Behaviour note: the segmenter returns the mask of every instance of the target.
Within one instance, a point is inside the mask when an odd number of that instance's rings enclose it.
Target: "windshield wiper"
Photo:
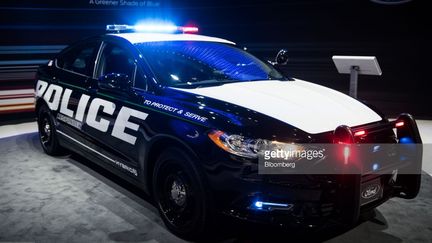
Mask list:
[[[210,86],[218,86],[229,83],[239,82],[243,82],[244,81],[236,80],[223,80],[209,79],[211,80],[206,80],[194,82],[180,83],[172,85],[172,87],[192,88],[196,88]]]

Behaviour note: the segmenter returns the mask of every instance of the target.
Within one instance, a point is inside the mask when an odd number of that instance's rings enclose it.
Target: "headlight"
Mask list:
[[[240,135],[232,134],[228,134],[222,131],[216,130],[208,134],[209,138],[219,147],[228,152],[236,155],[248,158],[257,158],[257,155],[260,149],[266,145],[270,141],[262,139],[250,139]]]
[[[209,138],[219,147],[228,152],[235,155],[248,158],[257,158],[260,153],[264,153],[264,151],[289,150],[301,150],[305,149],[302,146],[294,144],[277,142],[264,139],[255,139],[247,138],[243,136],[234,134],[229,134],[219,130],[214,130],[208,134]]]

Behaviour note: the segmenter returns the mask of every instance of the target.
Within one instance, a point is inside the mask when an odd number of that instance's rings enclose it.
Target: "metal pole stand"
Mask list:
[[[359,66],[351,66],[350,71],[350,80],[349,95],[354,98],[356,99],[357,97],[357,90],[358,82]]]
[[[367,75],[381,75],[382,73],[377,60],[375,56],[336,56],[336,55],[331,57],[339,73],[344,74],[350,74],[350,80],[349,95],[354,98],[357,99],[358,74]]]

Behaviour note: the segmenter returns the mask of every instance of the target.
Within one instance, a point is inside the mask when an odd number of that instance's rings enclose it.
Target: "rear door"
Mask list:
[[[102,41],[96,40],[82,42],[71,47],[66,50],[55,59],[56,70],[52,78],[51,83],[62,87],[62,91],[61,100],[57,110],[53,112],[57,119],[60,132],[75,139],[79,139],[85,134],[81,133],[85,123],[85,111],[91,96],[93,88],[91,82],[94,71],[96,57]]]

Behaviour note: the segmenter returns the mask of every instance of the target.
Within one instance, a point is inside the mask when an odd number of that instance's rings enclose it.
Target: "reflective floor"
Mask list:
[[[0,220],[0,241],[73,242],[105,242],[109,241],[148,242],[178,242],[182,240],[168,232],[160,218],[156,209],[146,195],[122,180],[78,156],[51,157],[44,154],[38,140],[35,123],[0,127]],[[304,234],[297,232],[263,229],[255,225],[237,224],[239,222],[221,221],[220,232],[217,236],[209,236],[213,241],[226,242],[260,242],[269,240],[285,242],[289,239],[296,241],[359,242],[432,242],[432,177],[424,172],[422,180],[422,186],[419,196],[414,200],[392,199],[375,210],[375,216],[360,223],[357,227],[343,231],[331,231],[318,234]],[[419,121],[424,143],[430,143],[432,138],[432,121]],[[430,153],[424,163],[432,163]]]

